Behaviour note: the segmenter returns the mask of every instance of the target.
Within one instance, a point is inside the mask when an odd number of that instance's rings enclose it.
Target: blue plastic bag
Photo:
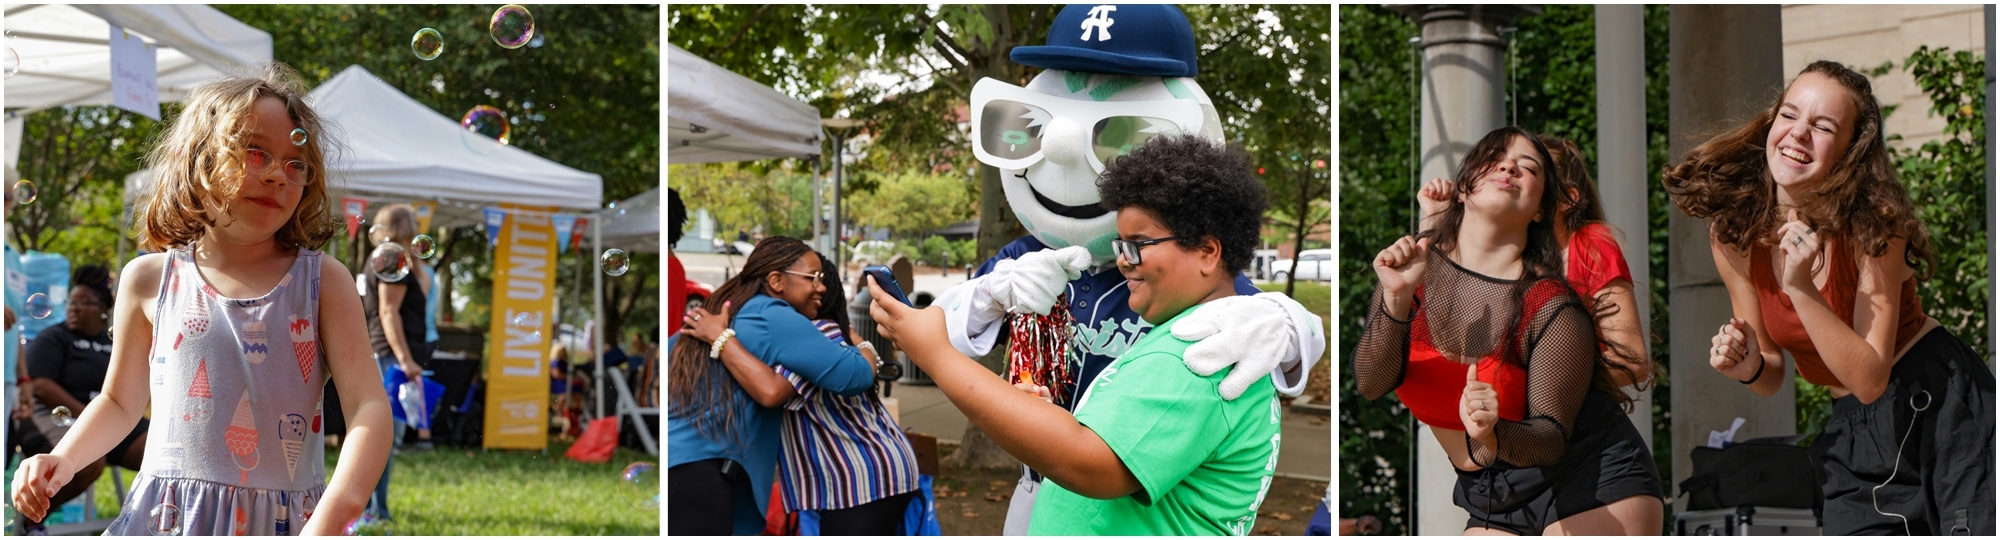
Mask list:
[[[932,484],[934,478],[929,475],[919,475],[920,486],[918,496],[912,499],[911,505],[906,512],[904,522],[899,529],[899,534],[906,536],[942,536],[941,529],[936,517]],[[803,517],[801,525],[803,531]]]
[[[385,390],[391,398],[390,402],[393,419],[409,424],[413,424],[399,399],[399,388],[410,381],[402,370],[391,369],[384,373],[384,384]],[[428,378],[422,378],[424,389],[424,405],[426,414],[421,426],[430,426],[436,415],[437,405],[445,390],[445,385]]]

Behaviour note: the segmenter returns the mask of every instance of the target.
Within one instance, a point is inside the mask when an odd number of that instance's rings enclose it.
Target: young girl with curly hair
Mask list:
[[[134,231],[141,247],[152,252],[125,265],[112,318],[116,336],[103,389],[53,452],[26,459],[15,476],[13,501],[25,517],[40,519],[48,513],[50,498],[82,467],[113,448],[150,408],[152,417],[142,466],[120,515],[106,534],[229,535],[337,534],[360,513],[388,456],[390,413],[366,335],[359,296],[339,262],[315,250],[335,234],[327,186],[325,122],[307,104],[296,73],[276,63],[259,75],[222,78],[195,88],[146,161],[158,174],[158,188],[143,206]],[[330,479],[324,470],[321,391],[329,377],[338,387],[349,428],[338,467]]]

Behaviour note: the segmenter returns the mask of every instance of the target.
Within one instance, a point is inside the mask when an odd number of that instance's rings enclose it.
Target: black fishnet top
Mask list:
[[[1502,419],[1494,428],[1499,448],[1489,448],[1468,436],[1468,446],[1475,462],[1489,467],[1499,460],[1519,467],[1557,464],[1591,383],[1599,351],[1592,318],[1572,291],[1558,279],[1545,278],[1533,283],[1488,277],[1465,269],[1437,251],[1427,254],[1426,270],[1412,306],[1412,320],[1396,321],[1383,308],[1383,291],[1377,285],[1364,332],[1350,360],[1359,392],[1368,399],[1378,399],[1395,389],[1412,410],[1422,407],[1456,413],[1465,378],[1464,365],[1491,356],[1525,369],[1525,383],[1513,388],[1495,385],[1503,403],[1510,399],[1507,395],[1525,396],[1525,413],[1519,422]],[[1454,377],[1447,377],[1449,370],[1426,370],[1431,376],[1406,380],[1413,341],[1429,344],[1459,366]],[[1463,430],[1461,423],[1437,427]]]

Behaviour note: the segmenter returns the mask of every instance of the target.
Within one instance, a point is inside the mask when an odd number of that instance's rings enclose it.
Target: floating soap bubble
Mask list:
[[[621,474],[620,485],[625,498],[634,506],[644,509],[657,509],[659,505],[660,488],[657,464],[650,462],[636,462],[627,466]]]
[[[405,248],[398,244],[391,242],[378,245],[372,253],[369,259],[367,269],[383,282],[399,282],[409,274],[410,267]]]
[[[301,128],[296,128],[290,132],[290,141],[296,146],[303,146],[309,139],[307,132]]]
[[[503,145],[508,143],[511,129],[503,112],[497,108],[485,105],[481,105],[473,108],[464,114],[461,120],[461,126],[467,130],[495,140]]]
[[[435,255],[435,241],[431,236],[421,234],[414,237],[410,243],[410,251],[419,258],[424,259],[429,259]]]
[[[388,534],[386,523],[376,517],[364,514],[350,521],[343,529],[346,536],[383,536]]]
[[[53,301],[45,293],[34,293],[27,298],[24,305],[26,313],[32,318],[37,319],[44,319],[48,317],[52,314],[54,307]]]
[[[179,536],[182,528],[179,509],[172,501],[172,495],[169,493],[167,500],[160,505],[155,507],[149,512],[150,518],[148,522],[153,531],[158,535],[169,536]]]
[[[13,185],[11,193],[12,197],[16,204],[28,204],[34,202],[38,194],[38,190],[32,181],[25,180],[20,180]]]
[[[535,36],[534,20],[528,9],[519,5],[510,4],[497,9],[492,16],[489,28],[490,34],[495,43],[506,49],[517,49],[529,43]]]
[[[6,50],[4,62],[4,79],[10,79],[19,73],[20,67],[20,58],[17,52],[9,46]]]
[[[413,53],[420,59],[427,61],[437,58],[442,52],[444,44],[440,33],[434,29],[426,27],[421,29],[414,34],[411,44]]]
[[[58,406],[50,412],[54,423],[58,427],[67,427],[73,424],[75,420],[73,413],[65,406]]]
[[[539,339],[542,326],[542,318],[538,312],[522,312],[515,314],[508,323],[518,332],[524,334],[530,339]]]
[[[621,249],[612,248],[605,251],[601,256],[601,261],[606,274],[612,276],[623,276],[629,269],[629,256]]]

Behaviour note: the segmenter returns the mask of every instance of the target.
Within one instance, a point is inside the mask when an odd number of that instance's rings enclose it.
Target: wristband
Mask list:
[[[17,379],[17,386],[24,386],[30,384],[32,381],[31,377],[26,376],[22,376]]]
[[[726,343],[734,337],[735,333],[734,329],[725,329],[712,346],[709,356],[712,359],[719,359]]]
[[[1751,379],[1746,381],[1737,381],[1740,383],[1746,385],[1753,384],[1761,378],[1761,374],[1764,372],[1766,363],[1761,356],[1755,358],[1758,362],[1758,367],[1755,373]]]

